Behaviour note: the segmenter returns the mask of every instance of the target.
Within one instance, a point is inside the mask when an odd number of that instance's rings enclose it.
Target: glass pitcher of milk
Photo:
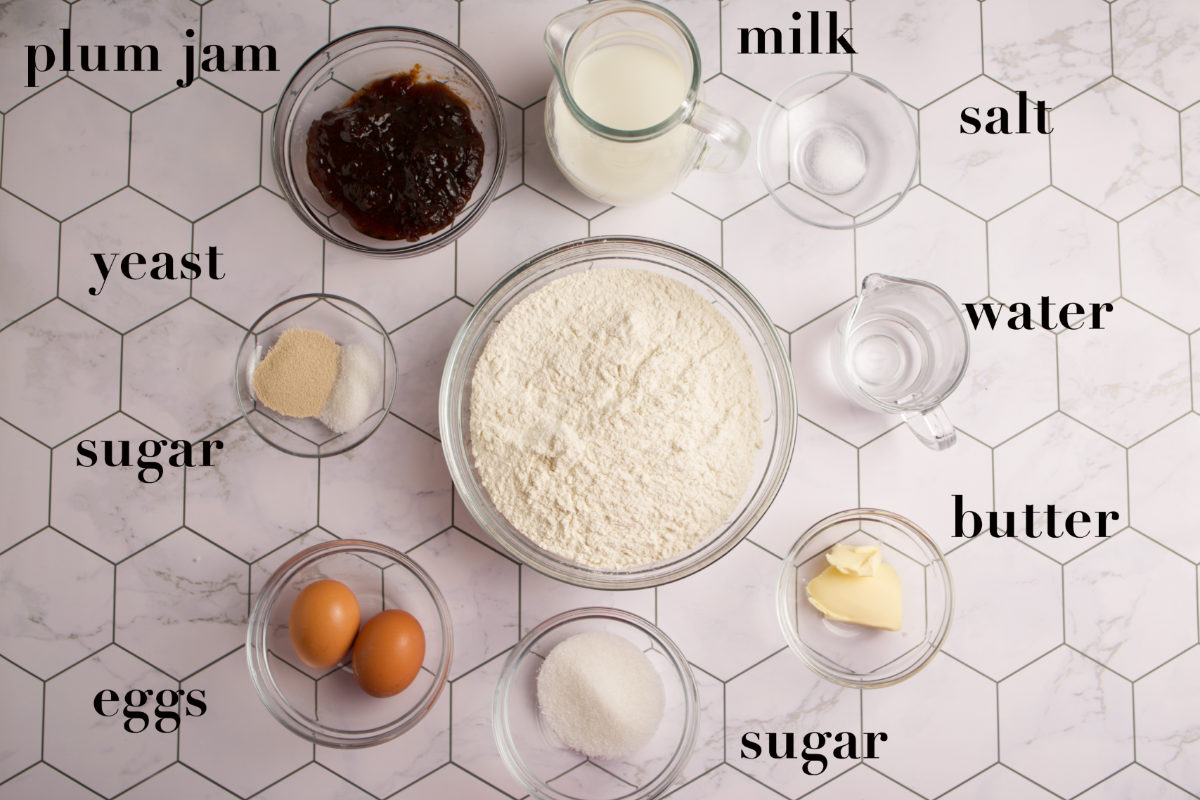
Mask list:
[[[735,170],[745,158],[751,137],[740,123],[698,100],[700,59],[695,38],[679,18],[661,6],[639,0],[598,0],[555,17],[546,28],[545,42],[555,74],[545,106],[545,128],[551,152],[560,170],[577,189],[596,200],[615,205],[635,205],[669,193],[695,168],[726,172]]]

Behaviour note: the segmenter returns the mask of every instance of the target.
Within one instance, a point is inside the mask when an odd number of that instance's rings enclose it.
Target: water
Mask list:
[[[875,315],[858,320],[849,333],[843,355],[846,373],[859,389],[879,402],[894,405],[904,405],[924,395],[928,384],[932,377],[931,361],[934,345],[925,329],[903,313],[890,308],[886,315]]]

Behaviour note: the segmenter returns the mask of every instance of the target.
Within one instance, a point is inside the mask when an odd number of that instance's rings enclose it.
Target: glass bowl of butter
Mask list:
[[[809,667],[824,678],[852,688],[879,688],[897,683],[920,671],[943,646],[953,615],[953,588],[948,566],[937,544],[916,524],[894,513],[873,509],[852,509],[831,515],[812,526],[797,540],[784,560],[777,591],[777,615],[788,644]]]

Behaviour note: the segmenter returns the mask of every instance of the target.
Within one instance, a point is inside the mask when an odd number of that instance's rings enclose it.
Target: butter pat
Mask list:
[[[836,621],[895,631],[902,628],[902,586],[898,575],[891,565],[883,562],[878,546],[858,547],[836,545],[825,555],[829,565],[807,585],[808,602],[827,618]]]

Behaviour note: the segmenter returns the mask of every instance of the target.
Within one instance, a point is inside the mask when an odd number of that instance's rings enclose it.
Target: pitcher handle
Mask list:
[[[700,157],[697,167],[703,170],[728,173],[737,170],[747,155],[751,141],[749,132],[740,122],[702,102],[697,101],[689,123],[706,138],[704,150]]]
[[[901,416],[920,441],[932,450],[944,450],[954,445],[956,441],[956,431],[942,407],[939,405],[924,411],[903,412]]]

